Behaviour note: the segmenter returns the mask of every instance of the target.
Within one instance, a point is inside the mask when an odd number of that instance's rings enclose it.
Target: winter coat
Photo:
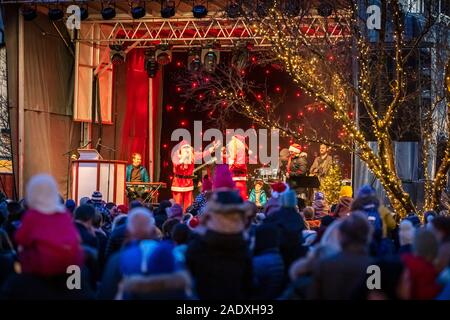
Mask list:
[[[149,174],[148,173],[145,167],[141,166],[140,165],[139,171],[140,169],[140,173],[141,181],[144,182],[150,182]],[[132,173],[134,167],[131,164],[126,167],[126,181],[131,181],[131,177]]]
[[[106,246],[105,254],[105,258],[106,260],[113,254],[119,251],[122,247],[126,237],[127,232],[127,228],[126,225],[122,225],[118,227],[111,233]]]
[[[439,246],[438,254],[436,260],[436,268],[438,272],[440,272],[450,265],[450,238],[442,242]]]
[[[269,249],[256,256],[253,257],[254,290],[253,298],[261,300],[268,300],[277,298],[282,293],[284,277],[284,262],[278,249]]]
[[[241,300],[247,299],[251,297],[252,283],[252,261],[246,242],[242,233],[234,234],[222,234],[208,229],[205,234],[195,236],[188,246],[186,254],[186,266],[191,273],[194,279],[196,295],[201,299],[212,300],[222,300],[226,299]]]
[[[349,300],[360,285],[367,278],[367,267],[372,264],[372,260],[364,250],[354,251],[347,250],[339,253],[333,256],[320,261],[314,267],[312,283],[308,295],[309,299],[318,300]]]
[[[290,266],[292,262],[298,258],[303,254],[302,247],[303,240],[302,237],[302,232],[305,228],[305,222],[299,213],[293,208],[281,208],[281,209],[268,216],[264,221],[264,223],[273,224],[279,229],[281,237],[280,246],[280,250],[286,269]]]
[[[438,273],[436,269],[433,264],[422,257],[417,256],[410,254],[406,254],[401,257],[403,262],[406,266],[408,270],[410,275],[411,285],[411,299],[416,300],[428,300],[433,299],[437,297],[441,290],[440,286],[437,282]]]
[[[89,231],[87,227],[86,227],[81,223],[79,222],[75,222],[75,225],[80,235],[82,242],[83,245],[88,246],[94,249],[98,250],[99,245],[98,242],[97,238],[94,232]]]
[[[62,213],[46,214],[31,209],[26,212],[22,220],[22,224],[15,234],[16,243],[23,248],[19,252],[19,259],[21,263],[23,273],[29,273],[38,275],[47,276],[66,274],[67,267],[71,265],[83,265],[83,253],[81,245],[80,237],[72,221],[71,216],[67,213]]]
[[[118,291],[119,285],[122,279],[122,273],[120,267],[120,252],[115,252],[117,253],[112,254],[107,261],[103,274],[99,289],[97,293],[97,299],[102,300],[113,300],[116,296]]]
[[[264,207],[265,206],[267,202],[267,198],[266,194],[264,190],[260,190],[259,197],[259,201],[260,207]],[[250,201],[256,204],[257,203],[256,194],[256,190],[254,189],[252,189],[249,196],[249,201]]]
[[[297,156],[289,159],[288,163],[288,167],[287,169],[289,173],[289,177],[303,176],[307,174],[307,169],[308,163],[306,158],[304,157]]]

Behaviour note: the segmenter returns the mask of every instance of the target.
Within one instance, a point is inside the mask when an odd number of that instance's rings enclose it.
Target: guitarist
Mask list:
[[[173,177],[171,189],[173,198],[176,203],[181,205],[184,212],[193,202],[193,195],[194,185],[193,181],[195,178],[194,173],[195,161],[212,153],[213,153],[220,143],[218,142],[214,142],[212,147],[202,153],[200,152],[195,152],[192,146],[187,141],[183,140],[179,145],[178,149],[172,154],[173,172]]]

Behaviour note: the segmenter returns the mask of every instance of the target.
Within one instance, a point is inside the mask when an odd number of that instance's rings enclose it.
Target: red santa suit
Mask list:
[[[245,143],[245,137],[236,134],[227,146],[227,162],[229,165],[233,180],[241,196],[244,200],[248,200],[247,185],[247,147]]]
[[[171,189],[174,201],[182,206],[184,212],[193,202],[193,192],[194,188],[193,177],[195,161],[200,159],[204,156],[211,153],[210,150],[203,152],[195,153],[191,145],[185,141],[182,141],[178,150],[172,155],[173,171],[174,176],[173,177]]]

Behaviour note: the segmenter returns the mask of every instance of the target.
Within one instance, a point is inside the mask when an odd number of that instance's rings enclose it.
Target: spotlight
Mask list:
[[[161,17],[164,18],[169,18],[174,16],[175,14],[175,1],[165,0],[161,0]]]
[[[146,15],[145,0],[143,3],[139,0],[137,1],[135,0],[131,2],[130,3],[131,10],[130,11],[133,18],[134,19],[138,19],[142,18]]]
[[[48,16],[51,21],[56,21],[61,20],[64,16],[64,12],[58,7],[52,7],[54,8],[49,8],[48,12]]]
[[[200,71],[202,66],[201,57],[201,53],[199,49],[193,48],[195,49],[191,49],[188,54],[188,70],[192,72],[196,72]]]
[[[208,9],[202,4],[196,4],[198,5],[194,5],[192,10],[194,18],[205,18],[208,13]],[[193,3],[195,4],[196,1],[194,0]],[[208,3],[207,0],[206,3]]]
[[[211,46],[210,48],[204,49],[202,51],[202,61],[204,68],[206,72],[213,73],[215,70],[219,62],[220,55],[218,51],[215,51]]]
[[[321,2],[318,7],[317,10],[319,15],[326,18],[332,15],[333,9],[332,5],[327,2]]]
[[[168,44],[162,44],[158,46],[158,47],[155,54],[156,60],[158,64],[164,66],[170,63],[172,59],[172,53]]]
[[[147,49],[145,53],[145,69],[149,78],[154,78],[158,72],[159,66],[156,60],[155,55],[155,51],[151,49]]]
[[[293,17],[298,16],[300,13],[301,8],[299,0],[285,0],[282,5],[282,9],[284,13],[288,16]]]
[[[102,3],[101,15],[104,20],[110,20],[112,19],[116,16],[115,3],[114,1],[114,6],[111,6],[111,2],[113,1],[105,1],[103,0]]]
[[[227,6],[226,11],[229,18],[236,18],[240,15],[241,11],[241,5],[239,4],[235,1],[231,1],[231,3]]]
[[[126,59],[126,55],[124,51],[123,46],[120,44],[113,44],[115,45],[110,45],[110,55],[111,63],[114,65],[119,65],[124,63]]]
[[[21,13],[25,21],[30,21],[34,20],[37,16],[36,4],[32,4],[34,5],[23,5],[21,8]]]

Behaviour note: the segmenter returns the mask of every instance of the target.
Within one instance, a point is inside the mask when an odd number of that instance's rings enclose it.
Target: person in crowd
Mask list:
[[[124,214],[126,215],[128,213],[129,209],[126,205],[122,204],[117,206],[117,215]]]
[[[176,219],[180,221],[183,219],[183,208],[178,204],[174,204],[174,205],[167,209],[168,220],[169,219]]]
[[[128,217],[126,216],[122,218],[120,217],[116,217],[116,223],[114,229],[111,233],[109,237],[106,245],[105,256],[105,262],[115,253],[119,251],[122,247],[126,238],[127,234],[126,221],[127,223]],[[121,224],[117,223],[122,220]]]
[[[261,208],[265,206],[267,202],[267,197],[265,192],[263,188],[264,184],[265,183],[261,180],[256,180],[254,188],[251,191],[249,197],[249,201],[255,203],[258,208]]]
[[[173,228],[177,225],[181,223],[180,221],[182,220],[178,219],[169,219],[163,224],[162,229],[162,236],[164,240],[171,240]]]
[[[281,207],[280,208],[279,198],[282,193],[289,189],[288,185],[286,183],[280,182],[276,182],[278,183],[273,183],[271,186],[271,196],[269,200],[267,202],[265,207],[264,208],[263,213],[264,213],[266,217],[271,215],[274,212],[278,211]]]
[[[399,228],[399,240],[400,246],[398,252],[400,255],[410,253],[412,252],[412,246],[414,238],[415,233],[415,229],[411,221],[405,219],[400,223]]]
[[[174,253],[176,256],[178,261],[184,265],[185,261],[185,256],[188,245],[188,243],[191,239],[192,235],[191,227],[187,224],[181,224],[181,223],[174,226],[172,230],[171,238],[174,244],[175,244]]]
[[[353,200],[353,194],[352,187],[350,186],[342,186],[340,192],[339,197],[339,201],[332,212],[335,217],[338,218],[342,218],[347,216],[350,212],[351,204]]]
[[[161,201],[158,208],[154,211],[155,225],[156,225],[158,229],[162,230],[162,227],[164,223],[168,218],[167,211],[166,209],[171,207],[172,203],[168,200],[165,200]]]
[[[123,276],[129,274],[134,270],[138,271],[147,268],[146,264],[141,262],[143,258],[147,260],[149,252],[156,242],[153,240],[155,236],[156,230],[154,218],[150,211],[143,207],[132,209],[129,213],[125,227],[127,231],[127,243],[122,250],[113,254],[108,260],[104,272],[97,298],[110,300],[115,298],[118,292],[119,284],[122,280]],[[152,240],[147,243],[146,240]]]
[[[80,205],[91,205],[93,204],[92,200],[88,197],[82,197],[80,200]]]
[[[202,180],[202,189],[201,193],[198,194],[193,203],[191,213],[194,215],[200,215],[204,213],[204,210],[206,206],[206,203],[209,197],[212,190],[212,183],[208,175],[205,175]]]
[[[4,230],[0,229],[0,289],[3,284],[9,276],[15,272],[16,254],[12,243],[7,234]]]
[[[70,199],[69,199],[65,202],[65,206],[68,211],[73,215],[74,211],[76,208],[76,204],[74,200]]]
[[[13,244],[16,250],[18,248],[17,247],[14,236],[15,233],[20,226],[21,224],[23,214],[24,216],[25,210],[21,204],[19,203],[14,201],[7,203],[7,210],[9,213],[6,218],[6,220],[3,225],[3,229],[7,232],[9,238],[13,243]]]
[[[280,195],[280,209],[269,216],[264,220],[264,224],[270,224],[276,226],[281,234],[280,247],[281,254],[286,268],[290,266],[292,262],[304,254],[301,244],[303,243],[302,232],[305,228],[305,223],[296,206],[297,202],[296,193],[290,189]]]
[[[137,250],[130,247],[123,254],[123,259],[121,265],[124,271],[124,278],[119,287],[118,298],[130,300],[190,300],[192,297],[192,281],[188,273],[184,270],[180,268],[175,254],[173,244],[166,242],[150,242],[148,250]],[[140,264],[140,269],[136,268],[135,260]],[[148,242],[153,240],[144,240]],[[140,262],[144,259],[145,262]]]
[[[253,298],[263,300],[275,299],[280,295],[283,289],[284,277],[284,263],[279,250],[280,242],[280,237],[279,230],[273,225],[265,224],[257,227],[255,231],[255,242],[253,252],[253,270],[254,278],[253,293]]]
[[[413,247],[413,254],[405,254],[401,256],[402,260],[406,266],[409,272],[411,280],[411,299],[416,300],[426,300],[436,298],[441,290],[440,286],[437,282],[438,272],[433,264],[438,252],[438,242],[435,236],[431,231],[424,229],[416,229],[415,234],[412,249]]]
[[[117,215],[113,221],[112,227],[112,231],[113,233],[115,229],[125,224],[126,224],[127,216],[127,214],[119,214],[118,217]]]
[[[240,300],[250,298],[252,293],[252,262],[246,239],[244,237],[244,231],[247,220],[246,214],[249,210],[248,205],[242,198],[237,191],[228,166],[219,164],[216,167],[213,185],[214,190],[207,205],[203,220],[205,227],[204,233],[194,237],[189,244],[186,254],[186,265],[194,279],[196,295],[201,299],[215,300],[220,299],[227,299]]]
[[[22,273],[7,278],[2,294],[6,299],[57,299],[84,298],[88,296],[89,287],[83,281],[81,290],[69,290],[66,283],[68,267],[73,265],[82,267],[84,258],[79,235],[73,223],[72,218],[60,200],[56,183],[50,175],[42,174],[31,177],[26,187],[26,198],[28,209],[23,216],[21,225],[15,234],[15,239],[18,246],[18,255]]]
[[[309,206],[303,210],[303,215],[305,219],[307,226],[309,230],[317,231],[320,227],[321,223],[321,220],[315,218],[315,211],[313,207]]]
[[[361,299],[370,300],[409,300],[411,297],[411,281],[409,271],[398,257],[385,257],[376,261],[375,264],[379,267],[381,272],[380,283],[380,289],[368,289],[366,280],[365,278],[361,285],[361,291],[356,292],[354,298],[357,300]]]
[[[318,243],[321,241],[322,237],[325,233],[330,225],[336,220],[335,218],[329,215],[325,216],[320,220],[320,226],[317,232],[317,236],[313,243],[312,242],[313,245]]]
[[[328,205],[326,201],[325,196],[323,192],[316,192],[314,196],[313,206],[315,213],[315,217],[320,218],[321,218],[326,215],[328,215],[328,209],[329,211]]]
[[[103,222],[103,216],[97,211],[96,210],[92,226],[94,230],[95,236],[97,240],[98,260],[98,264],[101,271],[103,267],[105,262],[105,255],[106,247],[108,239],[108,236],[102,228]]]
[[[96,191],[92,193],[91,200],[94,208],[102,214],[103,218],[103,224],[102,228],[108,235],[111,231],[112,225],[112,219],[110,213],[110,211],[106,208],[105,204],[102,199],[102,195],[100,191]]]
[[[407,213],[409,214],[404,218],[406,219],[410,221],[412,221],[411,222],[415,228],[420,228],[421,226],[421,221],[419,217],[416,213],[412,212],[411,213]]]
[[[75,224],[77,228],[81,238],[83,245],[88,246],[98,251],[98,241],[96,235],[94,226],[93,226],[96,214],[96,211],[93,206],[87,205],[80,205],[75,211]]]
[[[372,229],[365,214],[361,212],[352,212],[351,215],[343,219],[339,226],[339,244],[342,250],[341,252],[328,258],[322,260],[314,267],[312,283],[308,295],[309,299],[338,300],[346,300],[351,298],[354,292],[367,275],[366,270],[373,262],[368,253],[369,245]]]
[[[450,217],[440,217],[442,216],[432,219],[431,224],[432,225],[431,229],[436,236],[439,243],[439,249],[435,265],[438,272],[442,272],[445,268],[450,267]]]

